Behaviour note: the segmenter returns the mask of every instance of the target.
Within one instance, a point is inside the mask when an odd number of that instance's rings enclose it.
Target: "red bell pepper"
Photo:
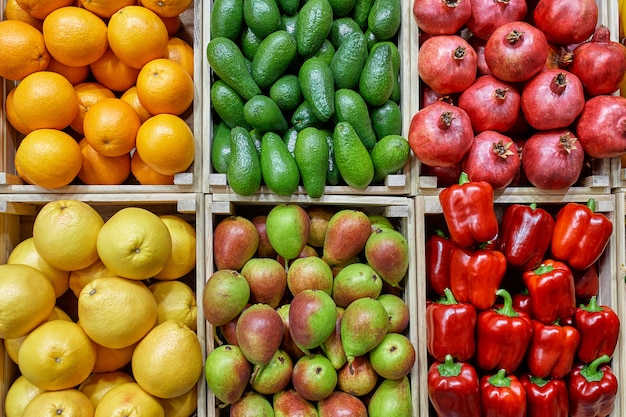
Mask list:
[[[523,290],[512,295],[512,305],[515,310],[519,312],[523,312],[531,316],[530,298],[527,289],[523,289]]]
[[[574,317],[574,326],[579,330],[581,337],[581,342],[577,354],[577,358],[584,363],[589,363],[602,355],[612,356],[618,340],[620,325],[620,319],[616,312],[608,306],[601,306],[597,304],[597,299],[594,295],[590,300],[589,304],[579,306],[576,310]]]
[[[532,320],[532,324],[533,330],[526,356],[528,369],[533,376],[541,378],[551,377],[556,378],[563,378],[568,375],[572,368],[576,356],[576,352],[580,342],[580,335],[577,329],[572,326],[562,326],[558,324],[544,324],[536,320]]]
[[[497,237],[499,227],[493,202],[494,194],[492,186],[486,181],[470,182],[467,173],[462,173],[459,179],[459,183],[443,189],[439,194],[439,199],[451,239],[456,245],[463,247],[469,247],[479,243],[487,242]]]
[[[450,287],[454,295],[459,302],[470,302],[479,310],[485,310],[492,307],[496,299],[496,290],[499,288],[507,266],[505,257],[501,252],[483,249],[474,250],[467,248],[456,247],[452,251],[450,258]]]
[[[582,270],[589,268],[602,254],[610,238],[613,228],[612,221],[600,213],[595,213],[595,200],[591,198],[586,205],[578,203],[568,203],[559,210],[556,217],[551,245],[552,256],[567,263],[572,268]]]
[[[570,318],[574,313],[576,309],[576,302],[573,275],[570,268],[565,263],[547,259],[536,269],[532,271],[526,271],[522,276],[524,283],[528,289],[531,305],[532,317],[540,321],[545,324],[549,324],[559,320],[564,320]]]
[[[508,206],[503,215],[500,225],[497,241],[497,247],[506,257],[508,265],[523,270],[532,270],[539,266],[547,250],[550,246],[554,225],[554,218],[545,210],[537,207],[536,202],[529,205],[515,204]]]
[[[462,362],[455,362],[451,355],[446,355],[445,362],[435,362],[430,366],[427,378],[428,393],[430,401],[439,417],[481,417],[481,404],[479,388],[479,379],[475,370],[470,364]]]
[[[480,382],[481,390],[481,404],[483,412],[483,417],[526,417],[527,403],[526,394],[522,385],[518,378],[514,375],[507,375],[505,369],[501,369],[493,376],[486,375],[482,377]]]
[[[525,391],[527,400],[527,417],[568,417],[569,401],[566,380],[558,378],[540,378],[526,374],[522,374],[519,379]]]
[[[618,380],[607,363],[611,360],[608,355],[602,355],[589,364],[579,364],[575,366],[570,374],[568,383],[569,397],[569,415],[572,417],[606,417],[612,412],[618,389]]]
[[[441,229],[437,229],[435,234],[431,235],[427,241],[425,250],[426,266],[426,275],[429,289],[440,296],[444,296],[444,289],[450,287],[450,255],[452,250],[455,246],[450,239],[447,238]]]
[[[512,300],[510,294],[505,289],[498,289],[497,295],[502,296],[504,300],[502,307],[485,311],[478,313],[476,329],[476,364],[483,370],[503,369],[508,373],[513,373],[523,361],[532,333],[531,319],[527,314],[515,311],[512,306]]]
[[[458,303],[450,290],[447,287],[444,291],[445,297],[438,301],[429,305],[426,310],[426,321],[427,343],[428,352],[438,361],[445,360],[446,355],[450,354],[455,359],[461,361],[468,361],[475,354],[475,329],[477,313],[473,305],[466,303]]]
[[[597,262],[584,271],[572,270],[574,277],[576,298],[578,302],[588,303],[592,296],[597,296],[599,291],[599,278]]]

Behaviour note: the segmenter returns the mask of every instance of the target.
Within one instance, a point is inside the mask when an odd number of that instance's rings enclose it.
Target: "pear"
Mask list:
[[[336,211],[327,206],[311,206],[307,209],[310,219],[310,234],[308,244],[314,247],[323,247],[327,228],[329,220]]]
[[[402,298],[394,294],[389,294],[385,293],[380,295],[378,299],[383,305],[388,314],[389,322],[388,333],[402,333],[408,328],[410,315],[409,308]]]
[[[225,269],[214,272],[207,281],[203,290],[203,304],[204,316],[209,323],[214,326],[222,326],[237,317],[248,302],[250,297],[250,289],[247,279],[236,270]]]
[[[338,388],[342,391],[349,393],[355,396],[361,397],[367,395],[376,387],[379,376],[372,366],[368,354],[356,357],[351,364],[346,364],[338,370]]]
[[[345,308],[353,301],[359,298],[369,297],[374,299],[378,298],[382,290],[383,282],[378,273],[369,265],[361,263],[354,263],[346,266],[337,273],[333,282],[333,288],[332,295],[333,299],[338,306]]]
[[[318,257],[314,256],[308,256],[310,257],[298,258],[291,263],[287,272],[287,285],[290,292],[294,296],[306,289],[315,289],[324,291],[330,295],[332,293],[333,281],[333,274],[328,264]]]
[[[214,394],[218,400],[225,404],[232,404],[236,402],[241,398],[252,372],[251,365],[243,354],[239,347],[232,345],[222,345],[213,350],[207,355],[205,363],[205,377],[208,387]]]
[[[241,270],[241,274],[245,277],[250,287],[251,297],[251,302],[267,304],[274,308],[278,307],[285,292],[287,287],[287,274],[284,268],[276,259],[268,258],[252,258],[244,264]]]
[[[414,347],[410,340],[404,335],[397,333],[388,333],[385,337],[369,354],[371,363],[376,372],[382,377],[386,379],[399,379],[409,374],[416,360],[416,352]]]
[[[317,406],[319,417],[336,417],[340,416],[361,417],[368,417],[366,406],[360,399],[350,394],[340,391],[335,391],[325,399],[318,401]]]
[[[296,360],[305,355],[305,353],[296,345],[291,336],[290,328],[289,323],[289,319],[290,303],[286,303],[278,307],[277,311],[281,318],[283,322],[284,330],[283,335],[283,339],[281,344],[281,348],[293,359],[291,360]]]
[[[388,325],[388,319],[386,311],[381,303],[375,299],[369,298],[361,298],[354,301],[346,307],[345,312],[341,321],[341,336],[342,344],[348,360],[348,364],[351,364],[355,357],[366,354],[379,344],[384,338],[387,333]]]
[[[302,398],[311,401],[318,401],[328,397],[335,389],[337,382],[337,373],[335,369],[327,358],[320,354],[310,354],[301,358],[295,363],[292,374],[292,383],[294,388]]]
[[[315,406],[309,401],[303,398],[293,389],[289,389],[287,390],[281,391],[273,395],[273,405],[275,417],[292,417],[296,416],[301,417],[319,417]]]
[[[335,369],[339,369],[348,361],[341,342],[341,322],[345,309],[341,307],[337,307],[337,318],[335,328],[331,334],[320,346],[323,352],[333,365]]]
[[[230,406],[230,417],[274,417],[274,413],[272,405],[265,396],[253,391],[248,391],[235,403]]]
[[[236,333],[238,344],[248,361],[255,365],[266,365],[272,358],[282,342],[284,328],[283,321],[275,309],[266,304],[254,304],[242,312],[237,322]]]
[[[266,220],[266,232],[269,240],[272,246],[281,257],[288,261],[297,258],[300,253],[307,243],[309,238],[310,228],[310,219],[305,209],[298,205],[294,204],[280,204],[273,207],[268,214]]]
[[[250,220],[242,216],[232,215],[223,219],[218,223],[213,232],[213,258],[217,270],[226,269],[240,270],[245,263],[255,255],[259,244],[259,235],[255,226]]]
[[[393,287],[398,287],[400,282],[403,280],[408,270],[409,262],[409,253],[408,244],[404,236],[399,232],[393,229],[385,228],[377,228],[372,232],[367,241],[365,247],[365,257],[368,263],[376,270],[383,280]]]
[[[408,377],[406,376],[400,379],[384,379],[371,396],[368,406],[368,411],[369,417],[386,417],[390,416],[399,417],[412,417],[412,406],[411,389]]]
[[[367,215],[362,211],[354,209],[343,209],[336,212],[329,221],[324,242],[322,258],[331,266],[343,264],[361,252],[364,248],[367,240],[371,233],[371,223]]]
[[[293,367],[293,361],[284,350],[278,349],[268,364],[253,372],[254,377],[250,382],[251,386],[256,392],[267,395],[274,394],[284,389],[290,383]],[[259,367],[259,365],[254,366]]]
[[[368,216],[370,220],[372,226],[372,230],[375,230],[377,228],[385,228],[394,229],[394,227],[389,219],[383,215],[379,214],[370,214]]]
[[[337,315],[336,306],[330,295],[323,291],[319,290],[306,290],[297,294],[290,303],[289,318],[289,329],[293,340],[299,348],[306,352],[319,346],[332,334],[335,329]]]
[[[257,250],[254,256],[256,257],[271,258],[275,259],[277,255],[276,251],[274,249],[271,245],[267,236],[266,229],[266,215],[258,215],[253,217],[251,221],[255,226],[259,235],[259,242]]]

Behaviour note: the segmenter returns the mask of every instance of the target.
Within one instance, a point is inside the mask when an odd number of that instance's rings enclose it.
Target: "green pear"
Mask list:
[[[272,406],[268,399],[265,396],[253,391],[248,391],[235,403],[230,406],[230,417],[274,417],[274,411]]]
[[[372,227],[372,231],[376,228],[385,228],[394,229],[394,227],[389,219],[383,215],[379,214],[370,214],[368,216],[370,220]]]
[[[287,272],[287,286],[292,295],[294,296],[306,289],[315,289],[324,291],[330,295],[332,293],[333,281],[333,274],[329,265],[320,258],[315,256],[307,256],[309,257],[299,258],[293,260]]]
[[[236,270],[225,269],[214,272],[207,281],[203,290],[203,304],[204,316],[209,323],[214,326],[221,326],[229,322],[238,316],[249,301],[250,295],[250,289],[247,279]]]
[[[405,336],[399,333],[388,333],[382,341],[373,349],[369,353],[370,361],[376,372],[382,377],[386,379],[399,379],[409,374],[412,369],[416,359],[416,352],[414,347],[410,340]]]
[[[271,209],[266,218],[266,230],[267,236],[272,246],[280,256],[288,261],[297,258],[300,253],[308,242],[310,231],[310,220],[309,216],[303,207],[295,204],[279,204]]]
[[[218,400],[225,404],[232,404],[238,401],[241,397],[250,378],[252,370],[250,364],[239,348],[233,345],[222,345],[213,350],[207,355],[205,363],[205,377],[208,387],[213,393]]]
[[[341,321],[341,336],[342,344],[348,360],[348,364],[352,363],[355,357],[366,354],[382,341],[387,333],[388,325],[388,319],[386,311],[381,303],[375,299],[369,298],[361,298],[354,301],[346,307],[344,315]]]
[[[310,354],[301,358],[295,363],[292,374],[292,383],[294,388],[302,398],[311,401],[319,401],[329,396],[335,389],[337,382],[337,373],[335,369],[327,358],[320,354]]]
[[[369,417],[386,417],[390,416],[399,417],[412,417],[412,406],[411,389],[408,377],[394,380],[390,379],[384,379],[372,395],[368,407],[368,411]]]
[[[368,417],[367,413],[367,409],[364,403],[358,398],[350,394],[340,391],[334,391],[331,395],[324,399],[318,401],[317,406],[319,417],[334,417],[339,416],[362,417]]]
[[[401,233],[393,229],[385,228],[376,228],[372,233],[368,239],[365,246],[365,257],[368,263],[376,270],[383,280],[393,287],[399,287],[399,283],[403,280],[408,270],[409,264],[409,252],[407,240]]]
[[[319,417],[315,406],[309,401],[303,398],[293,389],[289,389],[287,390],[281,391],[273,395],[273,405],[275,417],[292,417],[296,416],[301,417]]]
[[[262,303],[267,304],[274,308],[278,307],[287,287],[287,274],[284,268],[276,259],[268,258],[252,258],[244,264],[241,270],[241,274],[247,280],[250,287],[251,303]]]
[[[268,364],[262,366],[254,365],[260,369],[253,370],[253,378],[251,378],[250,385],[256,392],[267,395],[274,394],[284,389],[290,383],[293,367],[293,361],[284,350],[278,349]]]
[[[242,312],[237,321],[236,330],[238,345],[248,361],[255,365],[266,365],[272,358],[282,343],[284,327],[282,319],[275,309],[266,304],[254,304]]]
[[[290,303],[289,318],[289,329],[293,340],[299,348],[306,352],[319,346],[332,334],[335,329],[337,317],[336,305],[330,295],[323,291],[319,290],[306,290],[297,294]]]
[[[410,312],[408,306],[398,295],[385,293],[380,295],[378,299],[383,305],[388,314],[389,324],[388,333],[401,333],[405,331],[409,324]]]
[[[332,295],[333,299],[338,306],[345,308],[353,301],[359,298],[369,297],[375,299],[379,297],[383,287],[383,281],[377,272],[369,265],[361,263],[353,263],[342,268],[337,274],[333,282],[333,288]]]
[[[331,334],[320,346],[323,352],[333,365],[335,369],[339,369],[348,361],[341,342],[341,322],[345,309],[339,306],[336,308],[337,312],[337,318],[335,328]]]
[[[259,236],[256,226],[248,219],[242,216],[232,215],[223,219],[218,223],[213,232],[213,258],[217,270],[226,269],[240,270],[245,263],[254,256],[258,248],[259,242]]]
[[[322,258],[331,266],[344,264],[363,250],[367,240],[371,233],[371,223],[367,215],[362,211],[354,209],[343,209],[336,212],[329,221],[324,242]]]

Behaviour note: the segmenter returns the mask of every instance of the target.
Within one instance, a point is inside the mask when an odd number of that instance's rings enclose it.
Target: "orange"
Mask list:
[[[131,159],[131,172],[140,184],[145,185],[174,185],[174,175],[164,175],[157,172],[145,164],[137,152],[134,152]]]
[[[61,7],[72,5],[74,2],[74,0],[17,0],[17,2],[21,7],[25,11],[34,17],[40,19],[44,19],[48,14],[57,9]]]
[[[28,75],[38,71],[45,70],[49,63],[50,57],[45,45],[43,34],[34,27],[27,23],[17,20],[5,20],[0,23],[0,77],[12,80],[21,80]]]
[[[139,99],[142,104],[150,113],[154,114],[167,113],[175,115],[180,115],[193,103],[194,93],[194,87],[193,80],[184,67],[180,64],[172,60],[164,58],[160,58],[148,62],[141,70],[137,78],[137,92]]]
[[[83,158],[82,167],[78,174],[78,178],[86,184],[91,185],[101,184],[108,185],[118,185],[123,183],[130,174],[130,162],[131,158],[129,153],[114,157],[103,156],[98,152],[84,138],[78,142],[79,144]]]
[[[77,115],[70,125],[70,127],[79,133],[83,133],[83,122],[85,113],[90,109],[93,104],[105,98],[115,98],[115,94],[108,88],[96,82],[84,82],[76,85],[74,87],[78,95],[79,101],[79,110]]]
[[[25,126],[32,130],[46,128],[63,129],[70,125],[78,113],[78,96],[72,84],[64,77],[57,73],[49,71],[39,71],[29,75],[22,80],[15,89],[13,100],[14,109],[17,116]]]
[[[107,25],[101,18],[89,11],[80,7],[68,6],[54,10],[43,21],[43,34],[46,47],[51,55],[57,60],[65,65],[78,67],[89,65],[99,59],[108,48],[107,31]]]
[[[26,135],[32,131],[21,122],[15,113],[13,102],[13,98],[15,90],[16,89],[12,89],[6,96],[5,105],[6,116],[7,120],[14,129],[22,134]]]
[[[181,21],[179,16],[169,17],[165,17],[161,16],[162,21],[163,21],[166,26],[169,36],[173,36],[177,33],[181,26]]]
[[[85,115],[83,125],[85,138],[92,147],[101,154],[105,156],[115,157],[127,154],[135,147],[135,140],[137,132],[141,124],[139,117],[134,109],[126,102],[118,98],[105,98],[95,103]]]
[[[153,11],[158,15],[164,17],[174,17],[179,15],[189,8],[192,3],[192,0],[140,0],[141,5]]]
[[[153,59],[162,57],[166,49],[168,38],[167,28],[159,16],[145,7],[132,5],[123,7],[111,16],[108,26],[108,40],[111,48],[120,61],[131,67],[140,69],[145,64]]]
[[[7,0],[5,8],[5,18],[8,20],[18,20],[31,25],[40,31],[42,30],[42,20],[34,17],[28,13],[18,4],[17,0]]]
[[[80,4],[86,9],[90,11],[103,18],[109,18],[116,12],[123,7],[137,4],[137,0],[80,0]]]
[[[168,42],[167,49],[164,58],[170,59],[182,65],[193,79],[194,65],[194,52],[192,47],[182,39],[177,37],[171,37]]]
[[[97,81],[108,88],[114,91],[124,91],[131,87],[135,84],[139,70],[128,66],[120,61],[110,48],[109,48],[100,59],[90,65],[91,73]]]
[[[77,142],[70,136],[62,131],[54,129],[38,129],[26,135],[19,145],[15,155],[15,166],[20,176],[28,183],[47,188],[56,188],[65,186],[72,182],[80,170],[82,163],[82,156]]]
[[[90,74],[90,70],[89,66],[84,66],[74,67],[63,64],[52,57],[46,70],[58,73],[64,76],[73,85],[83,82],[88,78]]]
[[[142,123],[144,122],[152,116],[143,106],[140,101],[138,97],[137,90],[136,86],[132,86],[132,87],[125,91],[120,97],[121,99],[125,101],[133,107],[139,116]]]
[[[136,144],[136,150],[146,164],[159,173],[165,175],[172,175],[185,171],[193,162],[195,155],[195,139],[191,129],[184,120],[177,116],[169,114],[159,114],[152,117],[141,125],[137,133]]]

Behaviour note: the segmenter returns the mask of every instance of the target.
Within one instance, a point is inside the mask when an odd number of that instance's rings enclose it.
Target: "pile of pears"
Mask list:
[[[323,205],[305,206],[285,203],[267,207],[261,215],[257,209],[252,215],[234,214],[217,221],[213,235],[213,262],[216,269],[207,280],[203,293],[204,316],[214,329],[215,347],[208,353],[205,364],[205,379],[223,416],[296,416],[328,417],[332,416],[373,417],[383,416],[406,417],[413,415],[409,377],[416,358],[415,348],[407,336],[410,312],[402,297],[409,266],[409,250],[407,241],[391,220],[382,215],[348,207]]]

